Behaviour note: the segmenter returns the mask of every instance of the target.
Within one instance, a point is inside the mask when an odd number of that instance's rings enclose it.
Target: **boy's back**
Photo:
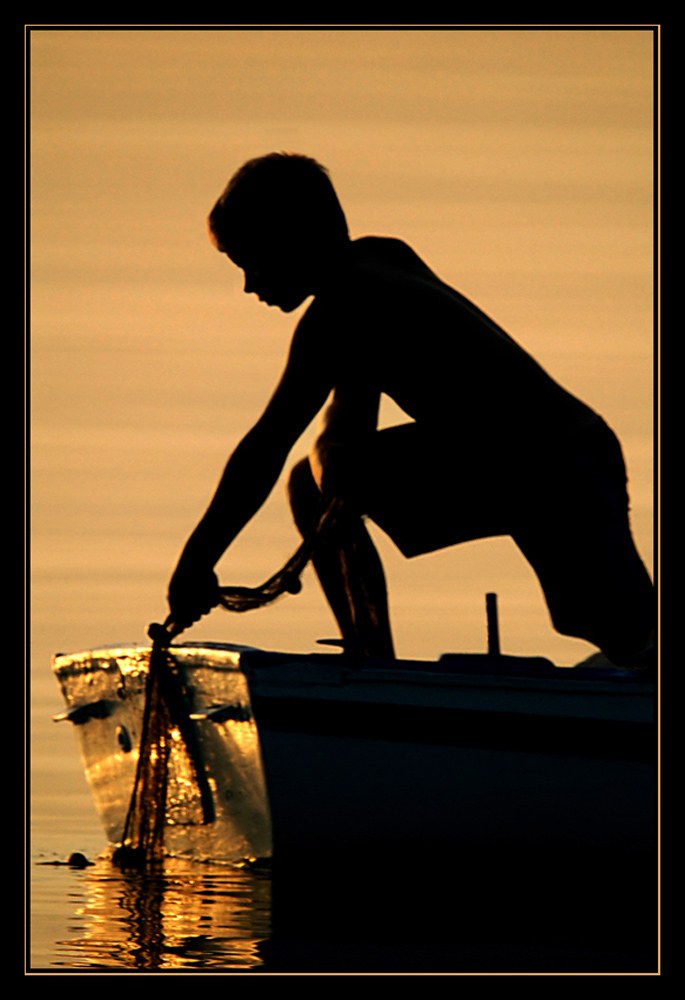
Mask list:
[[[558,385],[513,339],[463,296],[439,279],[407,245],[396,239],[366,237],[351,242],[349,257],[313,302],[303,322],[316,328],[316,337],[331,338],[334,345],[334,378],[372,386],[392,398],[409,416],[436,435],[457,445],[460,434],[497,448],[529,450],[587,427],[597,418],[592,410]]]

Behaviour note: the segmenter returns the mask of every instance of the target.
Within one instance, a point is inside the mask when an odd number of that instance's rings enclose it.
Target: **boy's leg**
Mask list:
[[[338,624],[347,652],[363,657],[394,658],[394,647],[389,617],[386,582],[382,564],[372,540],[360,516],[352,511],[343,509],[341,519],[328,537],[321,541],[314,553],[312,561],[323,590]],[[313,528],[315,519],[320,511],[321,495],[312,474],[309,459],[304,459],[292,470],[288,485],[290,503],[298,530],[304,536]]]
[[[473,497],[453,480],[453,470],[445,458],[445,443],[428,438],[414,423],[378,430],[366,455],[358,455],[354,464],[355,481],[348,489],[353,499],[333,534],[320,543],[313,556],[314,567],[349,651],[381,658],[394,658],[394,647],[389,617],[387,591],[382,563],[360,513],[367,514],[391,538],[405,556],[410,557],[475,538],[507,533],[498,507],[502,493],[500,479],[492,489],[488,481]],[[321,509],[321,494],[307,458],[293,468],[287,488],[296,525],[304,537],[311,529]],[[465,462],[464,473],[468,482],[485,483],[484,469]]]
[[[365,453],[356,456],[353,473],[355,481],[348,484],[350,499],[341,524],[314,552],[313,563],[348,650],[366,656],[394,659],[394,647],[389,617],[385,577],[381,561],[360,514],[367,514],[395,543],[408,558],[474,538],[506,533],[498,507],[501,490],[485,486],[474,497],[454,486],[452,465],[445,461],[445,444],[426,436],[416,424],[412,423],[379,430]],[[291,507],[299,531],[305,536],[312,528],[321,508],[321,495],[308,458],[293,468],[288,487]],[[464,463],[468,481],[481,483],[483,470]]]
[[[583,639],[595,645],[617,666],[632,666],[648,648],[654,634],[654,593],[652,583],[635,547],[631,534],[618,523],[613,525],[598,520],[593,526],[582,520],[574,524],[562,516],[555,525],[541,520],[537,527],[517,534],[516,541],[535,571],[543,589],[554,627],[562,634]]]
[[[611,431],[602,423],[587,436],[583,450],[571,455],[563,475],[546,483],[540,482],[513,534],[517,543],[535,570],[542,585],[554,625],[563,634],[582,638],[598,646],[610,661],[619,666],[629,666],[642,655],[653,637],[655,609],[653,584],[636,549],[629,522],[625,467],[619,443]]]

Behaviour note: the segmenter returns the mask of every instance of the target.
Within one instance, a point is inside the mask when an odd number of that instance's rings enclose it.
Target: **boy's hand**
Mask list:
[[[218,605],[220,600],[219,584],[216,574],[211,570],[203,570],[196,567],[187,567],[179,563],[169,583],[167,598],[171,616],[176,626],[182,629],[188,628]]]

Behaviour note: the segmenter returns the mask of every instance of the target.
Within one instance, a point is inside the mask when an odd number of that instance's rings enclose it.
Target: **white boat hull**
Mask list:
[[[206,826],[198,819],[193,787],[180,752],[172,758],[169,824],[165,841],[168,853],[235,861],[246,857],[371,854],[390,850],[438,853],[468,849],[571,849],[583,851],[652,851],[655,841],[656,753],[653,685],[625,675],[556,668],[547,661],[485,656],[446,657],[436,663],[406,661],[355,668],[339,654],[286,655],[221,644],[189,644],[170,648],[188,691],[189,705],[215,804],[216,820]],[[79,737],[85,769],[109,841],[119,844],[134,780],[149,648],[128,647],[55,657],[54,668]]]
[[[270,818],[256,726],[251,714],[246,679],[240,667],[240,652],[236,648],[175,649],[175,661],[189,693],[189,710],[193,715],[203,764],[213,799],[214,821],[205,824],[193,773],[181,741],[173,739],[169,768],[168,805],[164,847],[169,854],[204,860],[237,860],[270,856],[272,848]],[[108,840],[113,846],[121,843],[136,772],[150,651],[149,647],[129,646],[54,657],[54,669],[68,709],[60,718],[74,722],[86,775]]]

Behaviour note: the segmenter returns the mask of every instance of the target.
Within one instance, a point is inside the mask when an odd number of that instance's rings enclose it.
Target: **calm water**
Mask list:
[[[32,34],[31,523],[30,966],[49,971],[100,969],[271,969],[285,960],[263,945],[271,940],[270,871],[174,865],[144,891],[100,861],[81,871],[51,864],[78,850],[96,861],[104,846],[69,727],[51,722],[62,706],[49,668],[52,654],[144,639],[146,625],[164,616],[164,587],[179,549],[206,503],[228,454],[261,411],[282,366],[293,321],[241,294],[240,276],[207,243],[203,219],[232,170],[249,157],[280,147],[310,153],[329,166],[355,235],[380,233],[404,237],[443,276],[495,317],[563,383],[600,411],[621,436],[629,466],[635,537],[645,560],[652,567],[653,315],[652,284],[652,36],[647,32],[206,32],[47,30]],[[592,648],[554,634],[533,573],[508,539],[492,539],[407,562],[376,532],[388,575],[398,652],[415,658],[486,647],[484,593],[499,593],[503,651],[548,656],[562,665],[580,661]],[[242,642],[261,647],[309,651],[334,628],[311,574],[300,596],[237,619],[216,611],[188,638]],[[254,584],[269,577],[298,544],[280,485],[219,567],[222,583]],[[339,929],[317,950],[342,963]],[[469,954],[486,967],[491,959],[472,942]],[[444,959],[443,943],[425,962]],[[317,963],[305,948],[301,962]]]
[[[84,797],[60,798],[51,833],[36,838],[54,849],[45,852],[34,847],[31,862],[31,924],[29,967],[34,974],[86,973],[215,972],[237,975],[338,974],[655,973],[655,933],[636,933],[634,923],[624,927],[620,897],[628,892],[625,912],[634,912],[636,894],[645,890],[631,873],[601,871],[602,890],[590,911],[585,888],[579,900],[566,864],[548,861],[549,880],[533,894],[530,882],[506,864],[506,883],[491,875],[498,859],[469,857],[446,859],[438,857],[374,858],[372,862],[343,870],[337,857],[283,873],[266,861],[245,867],[167,859],[159,870],[143,874],[121,872],[105,854],[96,855],[102,840],[90,830],[88,802]],[[89,849],[92,864],[79,868],[55,862],[59,844]],[[483,891],[474,896],[468,880],[483,877]],[[650,877],[643,899],[653,908],[653,881]],[[558,904],[560,897],[569,905],[567,914]]]
[[[250,971],[265,967],[259,949],[270,937],[270,872],[247,872],[229,867],[168,861],[160,873],[143,876],[124,875],[102,858],[91,867],[76,871],[70,868],[42,865],[32,874],[41,924],[32,940],[32,968],[56,971],[107,969],[123,971],[218,970]]]

